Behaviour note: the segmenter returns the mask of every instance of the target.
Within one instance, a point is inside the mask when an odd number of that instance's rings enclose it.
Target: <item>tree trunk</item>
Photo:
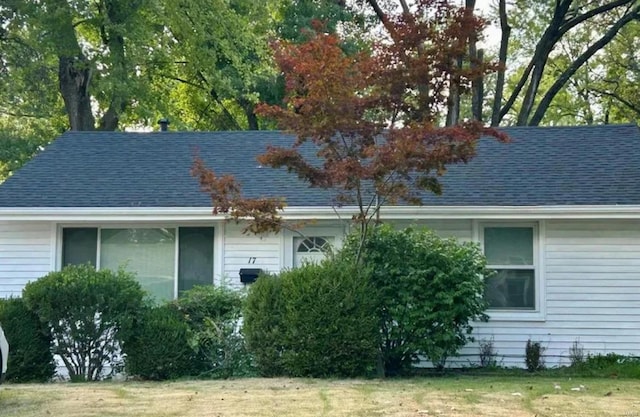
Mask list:
[[[71,130],[95,130],[95,119],[92,113],[89,89],[91,74],[91,70],[89,64],[83,56],[74,57],[60,56],[58,73],[60,91],[63,98],[68,116]]]
[[[449,95],[447,101],[447,109],[446,126],[453,126],[458,124],[460,115],[460,78],[454,73],[451,80],[449,90]],[[462,57],[458,57],[456,64],[457,68],[460,68],[462,65]]]
[[[238,101],[244,112],[247,119],[248,126],[248,130],[259,130],[259,126],[258,119],[255,113],[255,106],[249,101],[244,98],[239,98]]]
[[[483,112],[484,90],[484,76],[480,75],[480,76],[472,81],[472,119],[482,122],[483,120]],[[483,49],[479,49],[476,54],[477,62],[482,63],[484,60],[484,53]]]
[[[491,126],[495,126],[499,125],[501,119],[500,112],[504,89],[506,64],[507,58],[508,44],[510,36],[511,28],[508,23],[506,8],[506,0],[500,0],[499,5],[499,11],[501,31],[501,37],[499,53],[499,68],[497,74],[497,79],[491,119]]]

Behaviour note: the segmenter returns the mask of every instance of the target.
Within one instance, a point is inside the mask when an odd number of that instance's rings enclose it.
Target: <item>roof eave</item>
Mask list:
[[[640,205],[581,205],[577,206],[565,205],[557,206],[390,206],[381,208],[381,218],[391,220],[446,219],[594,219],[624,218],[633,219],[640,218]],[[44,208],[0,208],[0,221],[53,221],[57,222],[108,221],[138,221],[142,222],[161,221],[225,221],[226,215],[212,215],[212,208],[178,207],[139,207],[117,208],[91,207],[72,207],[66,208],[54,207]],[[292,220],[323,220],[350,219],[357,211],[357,207],[309,207],[296,206],[284,208],[283,217]]]

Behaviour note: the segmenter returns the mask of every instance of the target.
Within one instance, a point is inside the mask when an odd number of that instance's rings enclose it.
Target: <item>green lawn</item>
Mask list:
[[[620,379],[521,377],[499,376],[484,377],[462,376],[388,380],[242,379],[224,381],[182,381],[166,383],[110,382],[77,384],[65,383],[15,385],[0,385],[0,417],[54,416],[279,416],[512,416],[640,416],[640,381]]]

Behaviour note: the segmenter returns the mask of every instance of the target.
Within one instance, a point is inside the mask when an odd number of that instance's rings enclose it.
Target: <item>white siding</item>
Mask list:
[[[528,338],[543,343],[548,366],[569,364],[568,356],[573,342],[578,341],[585,353],[602,354],[611,352],[640,356],[640,221],[562,221],[546,221],[546,233],[542,243],[544,251],[543,270],[545,286],[546,311],[541,321],[518,321],[514,311],[512,321],[492,321],[476,324],[476,339],[493,339],[495,348],[502,363],[507,366],[523,366],[525,347]],[[465,348],[457,363],[477,363],[477,342]]]
[[[52,263],[52,225],[48,222],[0,222],[0,298],[15,296],[20,296],[23,288],[28,282],[39,278],[50,272]]]
[[[282,239],[280,235],[274,235],[258,236],[251,234],[242,234],[242,227],[233,223],[227,223],[225,227],[223,263],[223,275],[222,280],[226,285],[238,288],[243,286],[240,281],[239,272],[240,268],[260,268],[267,272],[278,272],[281,268],[281,261]]]

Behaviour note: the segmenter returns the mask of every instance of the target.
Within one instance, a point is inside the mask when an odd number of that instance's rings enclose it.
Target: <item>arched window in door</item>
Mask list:
[[[330,251],[333,238],[327,237],[310,237],[306,238],[294,238],[295,258],[294,256],[295,261],[294,266],[300,266],[306,262],[315,263],[319,262],[326,257],[326,254]]]

